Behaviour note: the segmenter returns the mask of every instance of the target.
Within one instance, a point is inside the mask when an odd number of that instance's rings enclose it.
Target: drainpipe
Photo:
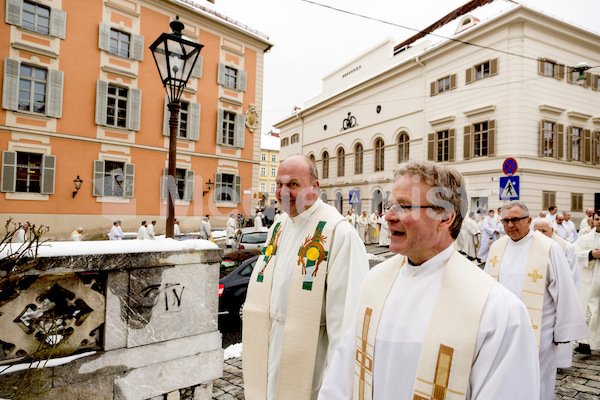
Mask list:
[[[419,65],[423,67],[423,85],[424,89],[423,104],[422,109],[423,107],[423,136],[422,136],[425,149],[427,149],[427,142],[426,137],[427,139],[426,114],[425,116],[426,110],[426,92],[427,88],[426,73],[426,65],[422,62],[419,60],[419,56],[415,56],[415,62]]]

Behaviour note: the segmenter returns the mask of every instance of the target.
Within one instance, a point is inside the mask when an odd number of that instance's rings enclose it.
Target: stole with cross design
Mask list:
[[[285,243],[285,252],[293,251],[297,256],[292,275],[288,300],[275,399],[310,398],[311,394],[321,319],[329,252],[334,228],[340,222],[346,220],[338,213],[331,213],[331,206],[323,205],[311,216],[301,243]],[[244,352],[243,363],[245,387],[245,398],[250,399],[267,399],[267,361],[269,349],[269,332],[271,324],[269,309],[275,264],[282,250],[278,240],[286,226],[287,216],[275,222],[268,233],[268,242],[253,271],[244,309],[244,321],[243,334]]]
[[[429,400],[436,399],[454,400],[465,399],[482,311],[494,281],[467,259],[455,251],[446,265],[441,287],[424,338],[413,389],[413,400]],[[373,399],[373,382],[374,348],[378,325],[386,299],[393,286],[399,272],[406,262],[406,257],[398,255],[380,264],[370,272],[364,285],[357,313],[357,342],[353,400]]]
[[[546,286],[547,271],[550,249],[554,241],[538,231],[534,231],[531,244],[525,266],[523,287],[520,298],[525,305],[529,314],[533,329],[537,347],[539,352],[540,343],[544,297]],[[490,247],[486,269],[489,275],[496,280],[500,282],[500,277],[502,261],[509,240],[511,240],[507,235],[498,240]]]

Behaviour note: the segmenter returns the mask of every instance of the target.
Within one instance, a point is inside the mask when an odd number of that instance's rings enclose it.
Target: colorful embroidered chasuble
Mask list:
[[[311,393],[324,295],[329,253],[333,231],[337,223],[345,220],[341,215],[328,212],[330,207],[322,207],[314,212],[305,230],[304,241],[294,250],[297,257],[293,270],[289,293],[275,399],[301,398],[310,399]],[[286,215],[274,223],[268,234],[268,241],[253,271],[244,308],[244,323],[243,332],[244,354],[243,362],[246,399],[267,399],[267,359],[269,351],[270,311],[270,302],[274,271],[277,264],[277,257],[281,249],[279,241],[290,218]],[[287,246],[286,251],[292,251],[292,247]]]
[[[539,349],[542,324],[542,319],[547,272],[550,249],[554,241],[548,238],[539,231],[534,231],[531,244],[526,262],[521,300],[525,305],[529,313],[536,341],[537,348]],[[498,282],[501,271],[502,260],[509,240],[511,240],[507,235],[497,241],[490,249],[488,258],[487,271]]]
[[[446,265],[441,288],[430,320],[428,324],[419,359],[413,393],[413,400],[435,400],[439,399],[452,400],[465,399],[482,311],[494,281],[459,253],[454,252]],[[388,295],[400,270],[407,261],[405,256],[396,256],[376,266],[369,275],[363,290],[357,316],[357,342],[353,399],[373,399],[373,363],[374,347],[379,321]]]

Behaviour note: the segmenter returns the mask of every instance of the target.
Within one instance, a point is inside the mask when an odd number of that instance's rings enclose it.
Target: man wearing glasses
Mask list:
[[[410,161],[399,166],[395,173],[386,219],[391,233],[390,250],[399,254],[378,265],[369,272],[362,290],[360,302],[353,321],[335,353],[319,394],[319,399],[401,399],[405,400],[437,398],[487,399],[515,399],[530,400],[539,398],[539,370],[533,335],[526,309],[516,297],[459,253],[453,250],[453,242],[458,235],[467,208],[462,176],[456,170],[430,162]]]
[[[573,280],[566,257],[560,246],[540,232],[530,230],[531,219],[526,205],[518,200],[504,205],[501,210],[502,220],[507,236],[500,239],[491,246],[485,269],[488,273],[521,299],[527,307],[539,351],[540,374],[541,378],[540,391],[540,400],[553,399],[557,366],[557,344],[581,339],[590,336],[578,305],[578,299]]]

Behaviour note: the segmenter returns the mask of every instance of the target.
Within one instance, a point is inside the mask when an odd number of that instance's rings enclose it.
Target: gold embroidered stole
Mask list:
[[[465,398],[468,385],[481,314],[494,281],[459,253],[453,252],[445,268],[440,291],[430,320],[428,324],[419,359],[413,393],[413,400],[431,400],[435,399],[456,400]],[[392,288],[398,273],[407,260],[405,256],[395,256],[376,267],[369,275],[364,287],[358,309],[357,326],[357,343],[353,399],[372,399],[373,393],[372,382],[374,346],[380,317],[387,297]]]
[[[560,246],[564,253],[566,250],[566,246],[567,240],[564,239],[555,234],[552,237],[553,241],[555,241]]]
[[[527,308],[534,332],[537,347],[539,351],[543,309],[548,261],[551,246],[555,242],[538,231],[534,231],[531,244],[526,262],[523,287],[521,294],[521,300]],[[503,256],[510,238],[506,235],[492,245],[489,253],[487,271],[495,280],[499,281],[500,270]]]
[[[287,251],[296,251],[298,256],[292,275],[288,300],[275,399],[309,398],[311,394],[321,319],[329,252],[335,225],[344,219],[339,213],[333,212],[330,206],[325,205],[317,209],[311,217],[305,232],[305,241],[295,250],[288,246]],[[245,399],[267,399],[267,387],[270,320],[270,301],[274,270],[279,249],[278,242],[288,218],[273,224],[268,234],[269,241],[254,269],[251,277],[244,309],[243,343],[244,347],[243,362],[245,389]]]

